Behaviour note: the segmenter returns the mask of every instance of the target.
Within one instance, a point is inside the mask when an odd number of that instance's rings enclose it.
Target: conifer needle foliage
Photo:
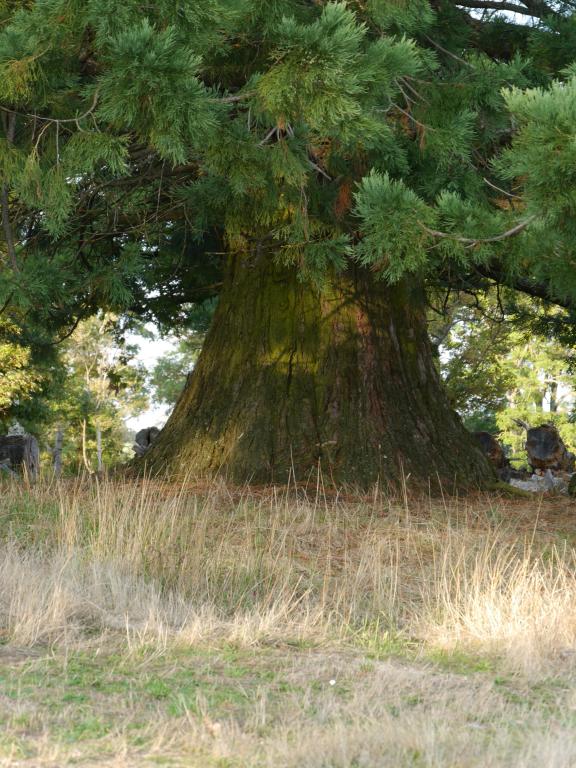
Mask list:
[[[339,0],[177,0],[144,4],[135,0],[5,0],[0,3],[0,308],[18,307],[32,321],[57,331],[101,308],[173,321],[180,316],[178,306],[200,302],[217,294],[222,253],[255,249],[299,268],[302,278],[320,283],[327,274],[358,262],[393,283],[412,273],[434,285],[461,285],[467,281],[502,282],[569,307],[575,302],[576,188],[576,33],[572,3],[515,1]]]

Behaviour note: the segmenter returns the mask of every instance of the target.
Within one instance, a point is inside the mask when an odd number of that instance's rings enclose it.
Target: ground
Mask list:
[[[521,766],[569,767],[576,764],[576,503],[563,499],[506,499],[494,494],[457,498],[388,497],[378,492],[364,496],[324,494],[320,482],[314,489],[238,490],[216,484],[206,487],[76,481],[27,487],[6,484],[0,496],[0,766],[130,766],[163,765],[232,768],[335,768]]]

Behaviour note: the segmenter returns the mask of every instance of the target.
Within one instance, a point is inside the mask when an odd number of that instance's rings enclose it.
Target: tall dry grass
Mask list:
[[[447,500],[391,498],[378,493],[364,498],[308,496],[291,490],[233,491],[220,483],[205,487],[169,486],[149,480],[133,483],[81,480],[32,486],[5,485],[0,496],[0,630],[9,642],[26,646],[41,643],[75,643],[88,633],[122,630],[130,643],[199,643],[220,640],[246,645],[266,643],[364,644],[376,649],[404,645],[413,649],[459,649],[503,657],[509,665],[536,674],[559,659],[569,660],[576,649],[576,562],[569,541],[573,531],[570,508],[538,509],[538,501],[501,501],[480,497]],[[564,526],[564,537],[555,529]]]

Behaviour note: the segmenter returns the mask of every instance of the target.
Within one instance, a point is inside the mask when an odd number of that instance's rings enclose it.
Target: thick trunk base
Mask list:
[[[493,476],[490,468],[446,400],[433,363],[420,289],[405,285],[390,287],[361,272],[336,277],[321,293],[298,279],[296,271],[274,265],[271,260],[232,258],[214,322],[197,365],[169,421],[145,460],[154,471],[167,469],[173,477],[222,475],[231,481],[261,483],[309,480],[320,468],[326,481],[364,487],[376,483],[397,483],[407,476],[422,483],[479,484]]]

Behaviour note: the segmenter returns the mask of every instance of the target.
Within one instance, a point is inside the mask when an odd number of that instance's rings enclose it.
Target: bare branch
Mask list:
[[[414,118],[412,114],[400,107],[397,103],[393,103],[392,106],[407,117],[413,123],[423,129],[433,131],[436,129],[433,126],[426,125]]]
[[[259,143],[258,147],[259,146],[263,146],[267,144],[273,137],[278,135],[278,130],[279,130],[277,126],[274,126]]]
[[[534,215],[519,223],[510,229],[498,235],[487,238],[469,238],[460,236],[454,233],[449,233],[430,229],[420,222],[420,225],[430,236],[441,239],[449,239],[466,245],[467,247],[471,248],[477,245],[503,241],[520,233],[525,229],[535,220],[536,216]]]
[[[256,93],[256,91],[251,91],[240,94],[225,96],[221,98],[212,99],[211,101],[214,103],[219,103],[223,104],[232,103],[236,103],[252,98]]]
[[[525,2],[522,4],[518,4],[511,2],[496,0],[457,0],[456,4],[466,8],[513,12],[518,14],[540,18],[551,15],[558,16],[557,12],[543,2]]]
[[[494,190],[499,192],[512,199],[521,199],[521,196],[511,193],[501,188],[493,183],[485,177],[483,177],[483,181]]]
[[[472,69],[472,65],[468,62],[447,49],[445,48],[433,39],[426,34],[423,34],[424,38],[440,51],[462,64]]]
[[[549,286],[543,283],[521,275],[505,273],[503,269],[496,263],[484,264],[475,265],[475,271],[482,276],[493,281],[497,284],[506,285],[515,290],[554,305],[559,306],[572,311],[576,310],[576,302],[568,296],[561,296],[552,292]]]
[[[50,124],[62,124],[75,123],[91,115],[96,108],[99,97],[98,91],[96,91],[94,95],[93,101],[89,109],[82,114],[73,118],[62,119],[49,117],[45,117],[32,113],[22,113],[4,106],[0,105],[0,111],[10,115],[30,118]]]
[[[308,164],[325,178],[329,181],[333,181],[333,178],[323,169],[316,163],[309,158],[308,160]]]

